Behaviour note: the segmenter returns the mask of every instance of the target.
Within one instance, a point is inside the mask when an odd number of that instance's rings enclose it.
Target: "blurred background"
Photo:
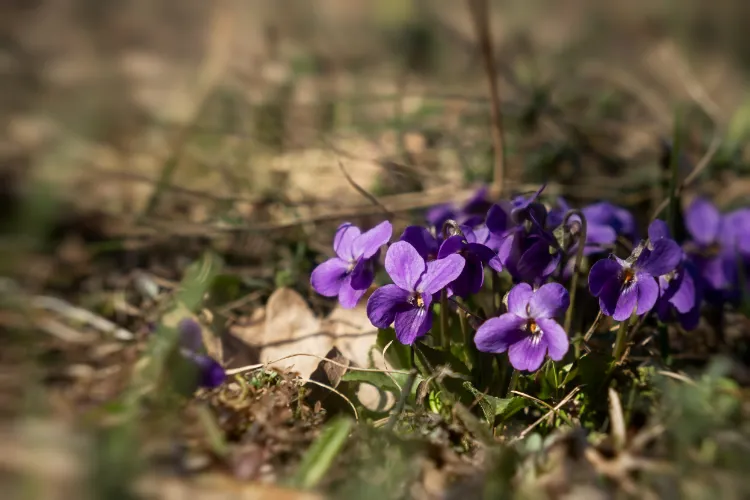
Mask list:
[[[290,286],[307,295],[316,310],[326,307],[309,294],[308,277],[315,256],[328,249],[333,230],[343,219],[369,225],[382,219],[382,210],[354,187],[367,191],[401,221],[436,203],[466,200],[477,186],[493,181],[492,125],[487,77],[467,1],[450,0],[6,0],[0,3],[0,226],[0,273],[3,291],[25,297],[44,292],[58,295],[135,329],[144,322],[117,297],[139,285],[139,273],[146,268],[166,288],[181,278],[187,264],[208,247],[218,251],[244,291],[253,290],[252,302],[263,304],[276,287]],[[749,169],[750,97],[747,84],[750,73],[750,3],[740,0],[634,0],[627,2],[587,0],[489,1],[489,24],[503,118],[505,153],[504,195],[533,190],[546,181],[548,195],[565,197],[575,204],[605,199],[627,206],[644,222],[664,198],[666,165],[676,124],[684,131],[679,176],[697,175],[688,194],[709,194],[725,209],[750,201]],[[36,373],[25,361],[31,349],[24,343],[0,350],[0,413],[13,416],[27,410],[29,386],[24,375]],[[99,404],[117,391],[119,382],[75,393],[74,404]],[[2,328],[17,327],[21,319],[3,312]],[[57,408],[71,409],[68,392]]]

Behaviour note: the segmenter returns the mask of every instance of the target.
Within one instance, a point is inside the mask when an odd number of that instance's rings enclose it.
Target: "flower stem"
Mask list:
[[[570,303],[565,315],[564,326],[565,331],[569,336],[571,327],[579,275],[582,262],[584,256],[584,252],[587,235],[587,222],[583,213],[579,210],[571,210],[566,213],[563,223],[564,227],[567,227],[569,221],[572,216],[578,216],[581,221],[581,227],[578,240],[578,247],[572,275],[570,289],[569,293],[570,297]]]
[[[502,304],[502,297],[500,277],[499,277],[498,273],[493,271],[491,274],[492,276],[492,285],[493,301],[493,305],[495,309],[495,313],[499,312],[501,308]]]
[[[448,329],[448,304],[447,291],[443,289],[440,296],[440,322],[441,342],[441,346],[446,349],[450,349],[450,341]]]
[[[629,318],[620,323],[616,338],[615,345],[613,351],[613,359],[614,363],[618,363],[625,350],[628,330],[631,322]]]
[[[476,364],[476,348],[474,344],[472,332],[469,327],[465,311],[460,308],[457,312],[464,345],[464,353],[469,367],[473,369]]]
[[[400,396],[392,414],[390,416],[385,426],[385,431],[392,431],[406,404],[408,397],[411,392],[413,384],[415,383],[418,372],[417,368],[413,367],[409,373],[406,382],[402,388]],[[412,355],[414,352],[413,347],[412,349]]]
[[[519,371],[514,369],[512,374],[511,377],[506,394],[506,397],[511,394],[512,391],[516,390],[516,389],[518,382],[519,375]]]

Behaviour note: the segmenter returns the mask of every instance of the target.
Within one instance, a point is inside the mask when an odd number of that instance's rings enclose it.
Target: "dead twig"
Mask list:
[[[503,193],[505,169],[505,154],[502,117],[499,94],[497,86],[497,74],[491,36],[489,0],[467,0],[469,9],[477,36],[477,39],[488,79],[491,105],[492,126],[491,130],[494,150],[494,166],[492,187],[493,195],[497,197]]]
[[[380,208],[388,218],[393,218],[393,213],[388,210],[377,198],[362,187],[353,180],[346,170],[342,162],[338,159],[338,165],[342,173],[345,177],[348,183],[359,193],[370,201],[374,205]]]

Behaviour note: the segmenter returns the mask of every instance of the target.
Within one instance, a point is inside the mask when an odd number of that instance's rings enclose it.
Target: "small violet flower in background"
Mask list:
[[[385,285],[377,289],[370,297],[367,304],[367,314],[372,324],[378,328],[388,328],[393,322],[397,338],[402,344],[409,345],[429,331],[432,323],[431,306],[433,295],[439,292],[460,275],[464,267],[465,259],[456,253],[434,261],[426,262],[413,246],[405,241],[399,241],[392,244],[387,251],[385,259],[385,268],[395,284]]]
[[[437,259],[440,246],[440,242],[427,228],[420,226],[408,226],[402,234],[399,240],[407,242],[413,246],[425,261],[431,261]]]
[[[510,363],[517,370],[535,371],[540,367],[547,353],[553,361],[560,361],[569,349],[569,339],[563,328],[554,318],[563,314],[569,306],[570,299],[567,290],[559,283],[548,283],[535,290],[528,284],[522,283],[512,288],[508,294],[507,301],[508,312],[498,317],[489,319],[480,326],[475,335],[475,343],[479,351],[494,353],[508,352]]]
[[[194,320],[187,318],[181,321],[178,325],[180,352],[183,357],[193,363],[198,368],[198,382],[199,386],[211,389],[219,386],[226,380],[226,372],[219,362],[214,359],[203,352],[204,348],[201,326]]]
[[[587,228],[586,240],[584,250],[584,255],[590,255],[609,250],[614,246],[618,235],[616,227],[633,229],[634,225],[634,220],[629,212],[625,209],[608,204],[597,204],[582,208],[582,212],[586,218]],[[549,213],[548,220],[548,226],[553,229],[558,227],[563,223],[565,215],[572,208],[563,197],[558,199],[556,208]],[[576,224],[580,227],[581,220],[576,214],[569,219],[569,225],[574,228]],[[614,217],[603,217],[601,212],[610,212],[617,215]],[[568,249],[571,253],[577,252],[577,243]],[[587,212],[592,216],[590,220]]]
[[[488,265],[497,272],[501,272],[503,268],[500,260],[493,250],[478,241],[478,237],[486,242],[489,232],[481,228],[476,232],[467,226],[461,226],[462,235],[455,235],[446,239],[439,248],[438,259],[443,259],[452,254],[458,254],[464,257],[465,264],[461,273],[449,286],[452,293],[461,297],[466,297],[479,291],[483,285],[484,275],[484,264]]]
[[[657,279],[661,276],[674,271],[682,258],[682,249],[672,240],[665,237],[653,242],[651,248],[640,245],[628,259],[623,260],[613,255],[609,258],[597,261],[592,267],[589,274],[589,289],[594,297],[598,297],[602,313],[619,321],[627,320],[634,311],[639,316],[645,314],[653,308],[659,296],[659,286]]]
[[[738,273],[738,255],[744,259],[750,254],[750,209],[741,209],[722,215],[714,204],[703,198],[698,198],[688,208],[684,217],[686,228],[693,239],[684,246],[705,282],[710,288],[716,291],[726,290],[736,285]]]
[[[582,213],[586,217],[588,228],[594,228],[598,226],[606,226],[612,228],[617,235],[621,235],[629,238],[632,242],[636,237],[636,225],[634,217],[627,209],[617,206],[605,201],[592,204],[587,206],[582,209]],[[593,235],[597,230],[595,229]]]
[[[671,321],[675,316],[684,329],[691,330],[697,327],[700,317],[700,309],[703,297],[701,284],[696,268],[683,252],[680,263],[673,271],[659,277],[659,297],[655,306],[656,313],[662,322]],[[666,223],[660,220],[654,220],[648,228],[649,241],[653,242],[670,237],[669,230]]]
[[[469,200],[460,208],[450,203],[438,205],[431,208],[427,211],[426,218],[429,225],[436,228],[438,232],[441,231],[444,224],[447,220],[454,220],[461,224],[466,224],[472,226],[480,224],[491,205],[487,198],[488,192],[488,186],[482,186],[477,189]]]
[[[389,242],[392,234],[392,227],[390,222],[384,221],[368,231],[362,233],[359,228],[349,223],[344,223],[338,228],[334,238],[333,248],[337,256],[322,263],[313,270],[311,277],[311,284],[317,293],[329,297],[337,296],[341,306],[348,309],[354,308],[374,280],[374,265],[381,247]]]

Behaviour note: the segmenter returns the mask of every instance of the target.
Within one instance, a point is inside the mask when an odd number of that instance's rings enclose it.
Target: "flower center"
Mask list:
[[[527,330],[530,334],[530,338],[531,342],[534,346],[538,345],[541,340],[543,333],[534,319],[529,319],[527,323]]]
[[[631,268],[626,268],[623,273],[623,281],[625,285],[629,284],[633,282],[635,278],[635,273],[633,269]]]
[[[535,320],[531,319],[530,319],[528,323],[528,330],[533,334],[535,334],[539,332],[539,328]]]
[[[417,292],[416,292],[408,298],[408,303],[411,305],[418,308],[423,308],[425,304],[421,294]]]
[[[357,260],[353,259],[352,258],[349,262],[347,269],[347,273],[351,273],[353,271],[357,264]]]

